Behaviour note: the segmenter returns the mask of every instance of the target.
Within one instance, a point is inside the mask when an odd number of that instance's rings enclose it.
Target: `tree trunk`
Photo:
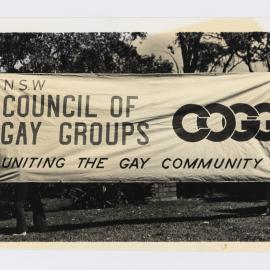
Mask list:
[[[268,58],[266,59],[266,63],[268,70],[269,72],[270,70],[270,62]]]
[[[221,72],[226,73],[227,72],[227,68],[228,68],[232,59],[234,55],[234,53],[231,53],[231,54],[226,62],[223,67],[223,71]]]
[[[249,61],[245,61],[246,64],[248,68],[249,72],[254,72],[252,68],[251,62]]]

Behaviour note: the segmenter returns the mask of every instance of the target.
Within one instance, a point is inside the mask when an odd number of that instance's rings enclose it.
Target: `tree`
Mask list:
[[[181,32],[176,34],[177,35],[176,42],[181,49],[182,55],[183,65],[183,69],[184,73],[193,73],[197,71],[200,72],[207,72],[211,64],[215,63],[215,65],[219,65],[221,61],[216,61],[219,57],[222,51],[222,47],[220,44],[213,42],[207,42],[204,40],[208,33],[198,32]]]
[[[269,72],[270,70],[270,33],[261,33],[261,37],[259,41],[259,48],[257,53],[258,57],[258,60],[262,62],[266,67]]]
[[[2,71],[15,72],[44,72],[48,73],[55,72],[96,72],[121,73],[134,72],[138,73],[157,72],[172,72],[172,64],[152,56],[142,56],[138,54],[136,48],[131,44],[135,39],[139,39],[143,40],[147,35],[141,32],[121,33],[99,33],[4,33],[0,35],[0,66]]]
[[[237,33],[232,33],[224,32],[219,35],[225,40],[227,47],[227,53],[230,57],[229,61],[233,59],[233,56],[236,56],[243,62],[247,65],[249,71],[252,72],[254,71],[252,65],[254,63],[258,61],[258,52],[264,33],[259,32]],[[227,63],[224,67],[226,72],[226,68],[230,65]]]
[[[178,44],[180,47],[182,52],[183,66],[183,72],[186,73],[193,73],[199,68],[198,66],[198,62],[200,55],[201,47],[201,43],[200,41],[203,34],[202,32],[197,32],[199,33],[192,32],[194,33],[177,33],[177,40]]]
[[[270,39],[268,33],[257,32],[237,33],[232,32],[212,33],[193,32],[191,33],[177,33],[176,42],[181,49],[183,61],[183,68],[184,72],[192,73],[195,72],[207,72],[220,71],[224,73],[232,71],[237,66],[242,63],[246,64],[250,72],[253,72],[253,64],[258,61],[262,61],[270,69],[269,53]]]
[[[176,52],[175,43],[174,45],[170,44],[166,47],[166,49],[161,50],[166,53],[172,60],[175,66],[176,72],[178,75],[180,72],[180,66],[179,61],[176,56]]]

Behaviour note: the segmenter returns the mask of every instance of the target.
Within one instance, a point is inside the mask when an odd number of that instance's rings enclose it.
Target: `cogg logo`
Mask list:
[[[214,103],[206,106],[203,106],[195,104],[188,104],[181,107],[177,110],[173,117],[172,125],[175,132],[180,139],[190,142],[197,142],[206,138],[207,139],[214,142],[220,142],[230,138],[237,141],[247,141],[254,137],[259,140],[264,141],[270,141],[270,120],[266,120],[266,131],[260,130],[260,121],[258,118],[261,113],[270,113],[270,103],[260,103],[253,107],[251,105],[243,103],[238,103],[228,107],[218,103]],[[222,123],[223,129],[220,131],[214,131],[209,128],[207,122],[208,118],[215,113],[222,114]],[[185,129],[183,125],[183,118],[190,114],[197,114],[197,125],[198,129],[194,132],[190,132]],[[243,113],[247,116],[245,120],[241,120],[241,130],[236,130],[236,114]]]

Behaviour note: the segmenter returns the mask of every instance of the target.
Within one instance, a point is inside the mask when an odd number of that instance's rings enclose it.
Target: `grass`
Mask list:
[[[261,216],[265,209],[266,201],[232,201],[221,198],[217,200],[189,199],[184,199],[171,202],[161,202],[138,206],[128,205],[115,208],[80,210],[53,210],[46,212],[49,227],[49,231],[44,233],[34,232],[31,226],[31,213],[27,211],[27,218],[30,225],[29,232],[26,237],[16,237],[11,236],[15,226],[15,219],[8,217],[0,219],[0,241],[270,241],[270,216]]]

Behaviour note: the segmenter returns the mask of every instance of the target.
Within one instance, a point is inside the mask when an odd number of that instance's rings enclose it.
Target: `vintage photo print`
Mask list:
[[[98,243],[127,242],[131,244],[151,242],[169,244],[179,244],[187,248],[191,242],[220,243],[220,248],[226,248],[225,242],[269,242],[270,200],[270,28],[270,21],[264,18],[264,27],[259,20],[237,19],[196,20],[192,19],[122,19],[32,19],[27,20],[3,19],[6,23],[0,27],[0,237],[1,243],[18,242],[47,242]]]

